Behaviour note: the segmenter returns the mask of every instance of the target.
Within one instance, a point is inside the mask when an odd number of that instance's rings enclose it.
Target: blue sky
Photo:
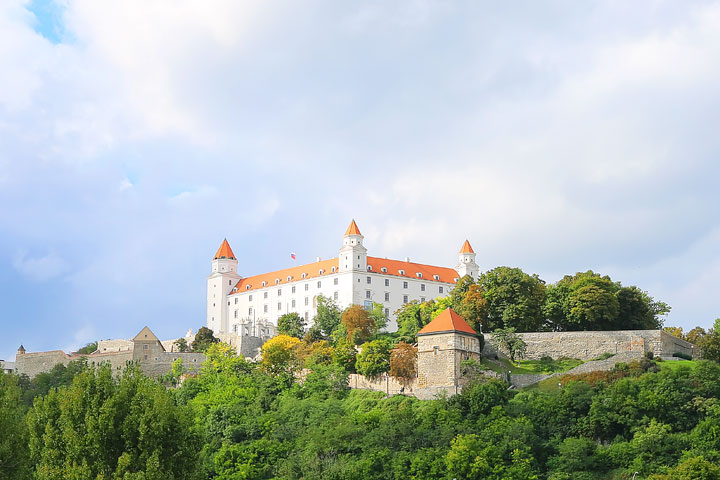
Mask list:
[[[452,266],[464,238],[470,239],[483,270],[500,265],[518,266],[552,283],[566,274],[592,269],[645,289],[674,308],[666,324],[709,327],[720,312],[715,294],[720,290],[720,137],[717,133],[720,97],[720,3],[703,1],[587,2],[475,2],[193,1],[7,0],[0,7],[0,356],[10,359],[21,342],[31,351],[54,348],[73,349],[98,338],[128,338],[147,324],[164,339],[203,325],[205,284],[212,254],[227,236],[246,276],[289,265],[292,250],[302,262],[335,256],[350,218],[356,217],[371,254]]]

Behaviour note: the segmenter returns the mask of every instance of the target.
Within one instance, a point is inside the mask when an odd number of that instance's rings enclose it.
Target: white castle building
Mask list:
[[[227,240],[223,241],[212,261],[212,273],[208,276],[207,293],[207,326],[215,332],[241,335],[272,336],[278,317],[295,311],[310,324],[314,316],[319,294],[331,299],[342,309],[354,303],[370,308],[374,302],[382,304],[389,320],[387,330],[396,330],[395,312],[405,304],[413,300],[424,301],[447,295],[459,279],[466,275],[478,278],[479,268],[475,261],[475,253],[466,239],[459,253],[459,263],[454,269],[396,260],[368,256],[359,228],[353,220],[344,235],[339,257],[249,277],[242,277],[238,272],[238,261]]]

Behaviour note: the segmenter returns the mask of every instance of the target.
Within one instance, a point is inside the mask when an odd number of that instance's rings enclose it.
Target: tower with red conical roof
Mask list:
[[[361,233],[354,219],[353,219],[347,229],[343,237],[343,245],[339,252],[339,271],[342,272],[352,271],[365,272],[367,268],[367,250],[363,245],[363,241],[364,237]]]
[[[476,255],[468,240],[465,240],[459,252],[459,262],[455,269],[458,273],[460,278],[469,275],[474,279],[477,279],[479,275],[479,267],[475,261]]]
[[[242,277],[237,272],[238,261],[227,240],[228,239],[224,239],[212,260],[212,269],[207,281],[207,326],[216,333],[227,332],[229,328],[229,309],[227,303],[227,296]]]
[[[480,340],[478,334],[460,315],[449,308],[444,311],[418,332],[418,386],[422,388],[443,387],[451,390],[462,387],[462,361],[470,359],[480,360],[481,350]],[[456,390],[449,393],[457,393]]]

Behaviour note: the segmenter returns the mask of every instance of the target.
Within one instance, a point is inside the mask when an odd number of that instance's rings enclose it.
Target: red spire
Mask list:
[[[447,308],[434,319],[419,331],[417,335],[454,331],[472,334],[476,335],[478,333],[473,330],[464,319],[450,308]]]
[[[459,253],[475,253],[470,244],[468,240],[465,240],[464,244],[463,244]]]
[[[351,223],[345,233],[345,236],[350,235],[361,235],[361,234],[354,219],[351,222]]]
[[[222,258],[228,259],[237,260],[229,244],[225,238],[220,247],[214,257],[214,259],[224,259]]]

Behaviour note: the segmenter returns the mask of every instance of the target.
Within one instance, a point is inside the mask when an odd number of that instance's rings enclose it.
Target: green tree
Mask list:
[[[120,379],[113,379],[110,366],[103,366],[96,371],[88,370],[76,376],[71,386],[52,391],[46,396],[37,400],[28,415],[29,437],[29,453],[35,466],[36,478],[51,480],[62,480],[70,478],[90,478],[159,480],[165,478],[190,479],[195,476],[199,440],[192,431],[192,419],[189,409],[177,406],[171,395],[164,387],[133,369],[127,369]]]
[[[611,330],[618,327],[616,321],[619,311],[619,303],[615,295],[607,290],[595,285],[590,284],[582,287],[576,290],[570,300],[570,311],[567,319],[570,326],[580,330],[601,330],[606,329]]]
[[[298,338],[302,338],[305,332],[305,319],[295,312],[291,312],[283,315],[277,321],[278,333],[291,336]]]
[[[432,320],[431,313],[428,308],[427,304],[423,304],[416,300],[414,300],[405,304],[395,312],[399,338],[409,343],[414,343],[418,331]]]
[[[634,286],[621,288],[616,294],[619,309],[617,323],[618,327],[625,329],[658,329],[662,328],[664,316],[669,313],[671,308],[663,302],[656,301],[646,292]]]
[[[81,354],[89,354],[94,352],[97,350],[98,344],[97,342],[92,342],[87,344],[78,350],[76,353]]]
[[[482,296],[488,304],[479,314],[484,315],[481,319],[484,331],[490,331],[500,328],[512,327],[521,332],[534,331],[540,330],[543,324],[543,318],[542,309],[545,301],[546,293],[545,282],[539,278],[536,274],[530,275],[517,268],[500,266],[482,274],[478,280],[482,290]]]
[[[704,336],[698,337],[697,344],[700,348],[702,353],[702,359],[711,360],[716,362],[720,362],[720,318],[715,320],[714,325]]]
[[[511,328],[498,329],[493,332],[492,337],[498,346],[508,352],[511,360],[513,362],[522,358],[525,354],[527,347],[526,343],[521,336],[517,334],[514,328],[510,327]]]
[[[290,381],[294,372],[299,366],[299,360],[296,353],[297,349],[301,342],[298,338],[282,334],[269,339],[261,348],[262,360],[262,364],[269,373],[273,375],[285,375]]]
[[[192,347],[193,352],[204,352],[214,343],[219,342],[219,339],[215,337],[213,331],[207,327],[203,326],[198,331],[193,342]]]
[[[378,339],[361,345],[361,353],[357,355],[356,368],[359,373],[368,377],[373,378],[377,377],[382,374],[388,372],[390,368],[390,351],[391,347],[388,341],[383,339]]]
[[[371,337],[376,330],[376,325],[369,312],[359,305],[352,305],[342,312],[342,321],[348,336],[347,338],[357,344],[363,343]]]
[[[187,352],[189,351],[189,347],[187,342],[185,338],[179,338],[173,343],[176,347],[178,352]]]
[[[333,300],[323,296],[324,295],[318,295],[316,301],[317,306],[316,310],[316,314],[313,321],[313,325],[321,330],[322,334],[325,338],[329,338],[334,331],[341,323],[341,318],[342,312],[334,302]]]
[[[373,302],[372,307],[368,312],[370,317],[374,323],[374,332],[375,334],[382,330],[386,327],[388,319],[384,312],[384,305],[379,303]]]
[[[720,480],[720,467],[714,462],[709,461],[701,456],[696,456],[688,458],[666,473],[668,474],[661,474],[653,475],[649,480]]]
[[[3,432],[0,436],[0,478],[11,480],[17,480],[29,478],[29,458],[27,452],[28,433],[24,417],[24,407],[21,400],[21,390],[18,383],[18,377],[0,372],[0,432]]]

